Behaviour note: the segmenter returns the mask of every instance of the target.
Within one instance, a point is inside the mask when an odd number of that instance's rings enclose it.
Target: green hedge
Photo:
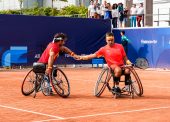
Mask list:
[[[14,10],[6,10],[0,11],[0,14],[12,14],[21,15],[19,14],[28,15],[43,16],[62,16],[77,17],[86,17],[87,13],[87,8],[86,8],[82,6],[81,7],[75,6],[69,6],[67,7],[66,7],[60,10],[58,10],[55,8],[47,7],[49,8],[41,7],[42,8],[37,7],[30,9]]]

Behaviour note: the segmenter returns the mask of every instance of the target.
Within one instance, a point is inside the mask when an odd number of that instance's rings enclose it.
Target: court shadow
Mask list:
[[[140,48],[138,51],[138,56],[143,57],[141,58],[146,58],[147,54],[149,53],[148,49],[148,45],[145,44],[141,47]]]
[[[41,93],[37,93],[35,98],[33,97],[34,95],[33,94],[26,96],[22,96],[24,97],[30,99],[28,98],[37,99],[57,99],[55,98],[59,99],[57,98],[63,98],[61,97],[57,94],[53,94],[53,95],[46,96]]]
[[[115,99],[113,95],[103,95],[99,97],[97,97],[93,95],[72,95],[68,98],[71,99],[78,99],[76,98],[81,99],[96,99],[103,100],[106,99],[104,100],[109,99]],[[131,96],[127,95],[122,95],[118,97],[116,98],[118,99],[132,99]],[[140,97],[136,96],[135,95],[134,99],[141,99],[144,97],[142,96]]]
[[[76,98],[81,99],[109,99],[113,97],[111,96],[107,96],[109,95],[103,96],[105,95],[98,97],[97,97],[93,95],[86,95],[78,94],[76,95],[70,95],[70,97],[68,98],[73,99],[78,99]]]
[[[164,99],[168,99],[166,100],[170,99],[170,96],[166,95],[168,96],[163,95],[159,96],[160,95],[144,95],[146,96],[142,96],[141,99],[148,99],[146,100],[152,99],[156,100],[161,99],[159,100]]]

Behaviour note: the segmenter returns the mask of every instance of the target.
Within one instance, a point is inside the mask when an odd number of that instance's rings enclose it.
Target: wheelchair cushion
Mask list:
[[[33,65],[33,72],[36,73],[45,73],[46,69],[46,65],[43,63],[34,62]]]

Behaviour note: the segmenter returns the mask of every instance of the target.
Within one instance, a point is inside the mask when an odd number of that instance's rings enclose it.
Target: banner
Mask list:
[[[125,33],[125,34],[127,37],[131,42],[128,46],[129,46],[128,55],[129,59],[133,61],[131,62],[135,62],[136,59],[142,57],[140,58],[145,58],[148,60],[149,64],[150,67],[159,68],[169,68],[170,66],[170,56],[169,58],[170,52],[170,28],[141,28],[137,29],[131,28],[133,29],[124,29]],[[115,29],[113,32],[114,33],[116,42],[121,43],[120,41],[121,41],[120,30]]]
[[[32,65],[33,62],[37,61],[49,42],[53,41],[53,37],[56,33],[61,32],[66,33],[68,37],[68,41],[66,42],[66,46],[70,48],[73,51],[78,54],[89,54],[94,52],[98,49],[105,44],[105,33],[111,30],[110,24],[111,24],[110,20],[103,20],[83,18],[77,18],[57,17],[35,16],[13,15],[0,15],[0,66],[23,65]],[[56,63],[61,64],[65,64],[86,63],[91,63],[91,61],[76,61],[72,58],[65,54],[58,58]]]

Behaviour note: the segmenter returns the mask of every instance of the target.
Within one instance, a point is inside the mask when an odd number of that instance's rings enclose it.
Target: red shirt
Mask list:
[[[54,52],[55,54],[54,60],[55,60],[59,53],[59,45],[56,43],[51,43],[53,42],[49,43],[47,47],[42,54],[39,60],[38,61],[38,62],[47,64],[48,62],[50,52]]]
[[[108,65],[109,66],[114,65],[112,64],[120,66],[124,64],[124,58],[126,55],[126,54],[122,45],[120,44],[115,43],[114,45],[110,47],[111,46],[105,45],[107,46],[102,47],[96,52],[94,53],[98,56],[97,57],[105,56],[104,57]]]

